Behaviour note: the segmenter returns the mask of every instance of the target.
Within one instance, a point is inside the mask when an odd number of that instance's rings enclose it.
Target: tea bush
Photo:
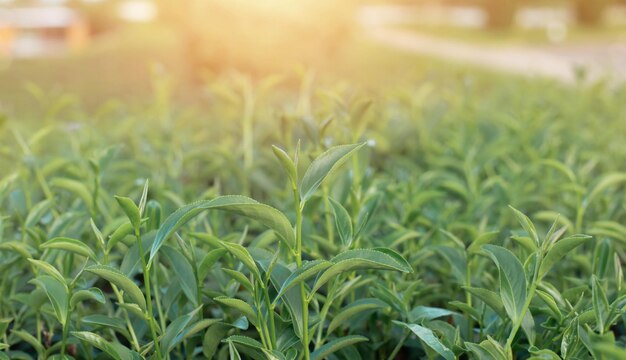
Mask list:
[[[626,90],[600,84],[567,88],[546,81],[461,75],[460,79],[428,77],[364,94],[344,86],[311,86],[305,78],[299,92],[283,88],[272,79],[253,82],[239,75],[207,84],[206,108],[179,108],[171,100],[167,82],[155,83],[155,100],[147,106],[132,107],[111,103],[89,114],[54,97],[40,104],[44,112],[36,123],[9,116],[2,121],[0,136],[0,359],[242,359],[623,359],[625,289],[622,268],[626,238],[625,108],[622,103]]]

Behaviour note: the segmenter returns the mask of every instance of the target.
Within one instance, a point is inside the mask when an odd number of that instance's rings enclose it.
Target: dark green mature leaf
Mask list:
[[[96,260],[96,256],[93,250],[88,246],[80,240],[64,237],[58,237],[50,240],[40,245],[40,249],[55,249],[68,251],[77,254]]]
[[[194,307],[198,307],[198,287],[193,268],[185,256],[182,255],[179,251],[172,247],[166,245],[162,247],[161,252],[165,257],[171,266],[170,269],[173,273],[179,282],[183,292]]]
[[[349,247],[351,245],[353,238],[353,227],[351,218],[348,212],[340,203],[333,199],[329,198],[333,211],[336,226],[342,243],[345,247]]]
[[[276,209],[244,196],[236,196],[224,196],[209,200],[201,201],[184,206],[172,214],[166,219],[157,233],[150,254],[150,263],[152,262],[156,254],[167,238],[187,222],[203,211],[211,209],[222,210],[245,216],[259,221],[269,228],[273,229],[282,241],[292,250],[295,245],[295,235],[291,224],[284,214]]]
[[[135,283],[125,275],[118,270],[109,266],[101,265],[95,265],[85,269],[85,271],[90,272],[114,284],[125,292],[143,311],[146,311],[146,302],[143,293]]]
[[[502,300],[498,294],[490,290],[481,288],[469,287],[464,287],[465,290],[469,292],[473,295],[477,297],[493,310],[503,319],[507,318],[507,313],[504,307]]]
[[[348,323],[350,319],[360,313],[377,309],[382,308],[388,305],[380,300],[376,299],[360,299],[341,309],[333,318],[329,324],[327,332],[331,333],[339,327]]]
[[[115,343],[109,342],[99,335],[91,332],[83,331],[74,331],[70,333],[75,337],[90,344],[95,347],[101,350],[111,357],[116,360],[132,360],[141,358],[138,354],[132,351],[119,343]]]
[[[521,317],[526,299],[527,287],[527,282],[525,273],[522,265],[512,252],[502,247],[488,244],[481,247],[488,253],[499,269],[500,276],[500,296],[507,313],[513,322],[517,321]]]
[[[332,173],[353,155],[357,151],[367,143],[359,143],[361,144],[344,145],[336,146],[329,149],[314,160],[307,169],[299,185],[301,201],[306,202],[314,193],[326,177]]]
[[[54,310],[57,319],[62,325],[66,323],[67,317],[69,310],[69,292],[66,285],[53,277],[48,275],[42,275],[30,281],[40,287],[44,290],[50,301]]]
[[[187,328],[190,327],[190,323],[197,314],[200,311],[201,307],[199,307],[194,310],[188,314],[183,315],[179,317],[170,323],[165,330],[163,335],[161,339],[161,348],[168,354],[176,345],[182,341],[182,335]]]
[[[318,360],[327,359],[330,355],[343,348],[349,346],[353,345],[357,343],[368,341],[366,337],[355,335],[351,335],[331,340],[331,341],[321,346],[316,350],[310,354],[310,360]]]
[[[396,324],[405,327],[413,332],[419,339],[445,359],[448,360],[454,360],[455,356],[453,352],[441,343],[441,342],[430,329],[416,324],[409,324],[402,322],[396,321],[392,321]]]

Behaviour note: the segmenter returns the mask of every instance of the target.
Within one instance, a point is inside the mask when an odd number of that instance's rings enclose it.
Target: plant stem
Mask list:
[[[148,320],[151,333],[154,343],[155,351],[158,359],[162,359],[161,351],[160,350],[153,311],[151,292],[150,277],[150,272],[148,268],[143,247],[141,240],[140,232],[137,227],[135,230],[135,235],[138,242],[138,246],[143,270],[144,286],[146,294],[146,299],[148,316]]]
[[[410,332],[406,331],[405,332],[403,336],[398,343],[394,348],[391,354],[389,355],[388,360],[394,360],[401,349],[405,341],[406,341],[410,334]]]
[[[296,216],[296,263],[298,268],[302,268],[302,215],[303,205],[300,200],[298,189],[294,187],[294,193]],[[300,282],[300,290],[302,310],[303,315],[302,318],[302,342],[305,360],[309,360],[310,358],[309,348],[308,319],[308,307],[307,296],[304,282]]]
[[[543,250],[539,248],[539,255],[535,265],[532,282],[523,307],[521,313],[519,317],[513,325],[511,332],[507,340],[506,344],[506,348],[510,349],[513,341],[521,325],[530,305],[532,299],[536,290],[538,283],[539,270],[543,259]]]
[[[268,290],[266,286],[263,286],[264,296],[268,312],[268,316],[270,321],[270,341],[272,346],[272,350],[276,348],[276,330],[275,326],[274,307],[272,304],[271,306]]]

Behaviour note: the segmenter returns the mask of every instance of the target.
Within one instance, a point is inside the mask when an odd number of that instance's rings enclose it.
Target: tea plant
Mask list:
[[[225,121],[209,125],[192,110],[179,109],[168,97],[167,81],[159,84],[153,104],[134,111],[112,104],[83,121],[68,124],[62,117],[80,113],[73,103],[48,104],[44,125],[36,129],[9,119],[0,128],[0,273],[0,359],[238,359],[614,359],[624,357],[624,312],[626,304],[622,266],[626,238],[624,196],[626,151],[622,142],[624,108],[617,103],[624,90],[596,87],[565,90],[553,85],[496,83],[484,79],[446,86],[433,81],[387,89],[376,96],[358,96],[339,86],[323,92],[313,86],[312,74],[306,73],[299,91],[283,93],[275,78],[258,83],[243,77],[225,78],[206,86],[212,102],[208,117]],[[564,102],[575,93],[580,102]]]

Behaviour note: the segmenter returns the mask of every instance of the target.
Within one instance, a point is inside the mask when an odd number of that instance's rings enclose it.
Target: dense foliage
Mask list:
[[[626,171],[624,88],[612,88],[601,84],[567,89],[551,83],[462,76],[458,82],[433,77],[363,95],[346,86],[314,87],[306,75],[298,91],[289,91],[272,78],[254,82],[238,75],[207,85],[207,106],[202,112],[173,105],[167,82],[156,82],[154,102],[138,109],[111,102],[91,114],[69,107],[62,98],[39,97],[43,113],[36,123],[22,122],[18,116],[3,119],[0,132],[0,359],[195,359],[208,358],[299,359],[610,359],[623,358],[625,289],[622,268],[626,238]]]

